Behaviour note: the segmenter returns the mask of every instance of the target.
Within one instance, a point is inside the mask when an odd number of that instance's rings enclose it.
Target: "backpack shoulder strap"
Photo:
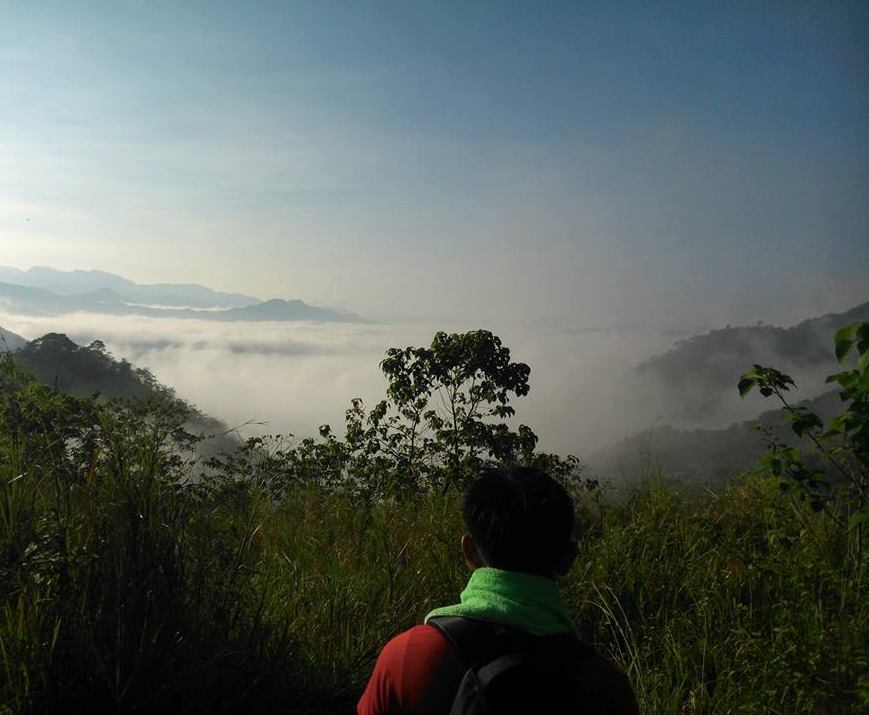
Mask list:
[[[462,617],[437,617],[429,620],[428,624],[438,629],[447,641],[462,658],[466,667],[482,666],[497,660],[501,660],[501,656],[519,653],[530,654],[546,653],[557,654],[558,658],[571,658],[577,660],[584,660],[596,654],[594,649],[583,642],[574,634],[566,634],[551,636],[532,636],[501,624]],[[506,661],[499,665],[507,665]]]
[[[509,672],[523,656],[515,652],[505,652],[504,644],[498,636],[504,636],[506,629],[499,624],[460,617],[437,617],[427,622],[439,630],[455,654],[461,659],[465,673],[458,687],[448,715],[477,715],[481,712],[485,712],[487,697],[487,688],[503,674]]]
[[[454,650],[465,662],[466,667],[480,665],[491,654],[496,642],[497,631],[503,627],[498,624],[462,617],[437,617],[429,620],[428,624],[438,629]]]

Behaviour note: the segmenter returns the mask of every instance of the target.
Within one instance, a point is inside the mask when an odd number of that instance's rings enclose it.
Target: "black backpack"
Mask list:
[[[576,678],[582,663],[595,652],[573,635],[535,636],[498,624],[458,617],[431,618],[428,623],[438,628],[464,661],[467,668],[452,704],[449,715],[501,715],[578,712],[584,709],[581,696],[576,687]]]

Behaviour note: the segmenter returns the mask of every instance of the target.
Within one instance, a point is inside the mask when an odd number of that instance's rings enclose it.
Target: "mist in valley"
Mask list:
[[[208,320],[113,316],[79,313],[62,316],[24,316],[0,313],[0,325],[30,340],[50,332],[63,332],[81,346],[100,339],[115,357],[149,369],[160,382],[209,415],[221,420],[242,438],[266,434],[292,434],[298,438],[316,435],[320,425],[329,424],[341,434],[350,399],[360,397],[369,408],[385,396],[386,381],[378,367],[386,348],[428,345],[436,331],[462,332],[482,327],[493,331],[510,348],[512,359],[531,365],[530,395],[512,401],[518,411],[509,424],[527,424],[539,435],[542,450],[585,457],[632,434],[667,424],[682,429],[720,429],[736,421],[747,420],[774,406],[755,395],[741,401],[734,387],[739,373],[734,374],[729,391],[722,393],[705,386],[702,375],[688,375],[685,387],[674,391],[654,375],[636,371],[645,359],[664,353],[678,340],[672,332],[632,326],[593,329],[540,322],[496,321],[484,326],[454,321],[412,321],[348,324],[301,322],[256,322],[216,323]],[[823,392],[824,368],[778,363],[779,368],[792,370],[804,399]],[[707,394],[711,407],[686,414],[687,401]],[[734,355],[721,355],[731,365]],[[743,369],[751,366],[747,355]]]

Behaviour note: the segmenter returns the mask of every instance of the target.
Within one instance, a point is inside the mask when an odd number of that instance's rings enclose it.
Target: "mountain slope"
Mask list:
[[[361,322],[360,318],[354,314],[321,307],[311,306],[300,300],[290,300],[272,299],[259,304],[213,313],[210,317],[217,320],[242,321],[285,321],[308,320],[336,322]]]
[[[135,367],[126,360],[115,360],[99,340],[85,347],[78,345],[63,334],[49,333],[26,344],[15,352],[15,360],[38,380],[68,394],[83,396],[97,395],[99,399],[120,398],[142,399],[149,398],[183,407],[187,415],[187,429],[195,434],[216,435],[202,443],[200,451],[205,454],[232,450],[239,442],[232,436],[227,434],[228,428],[218,420],[207,415],[177,397],[174,391],[158,382],[149,370]]]
[[[681,341],[666,353],[649,358],[635,369],[635,375],[649,384],[657,385],[664,396],[663,416],[669,421],[682,424],[714,422],[717,416],[728,414],[738,400],[735,389],[739,376],[755,363],[774,366],[792,375],[805,387],[821,391],[824,377],[836,368],[832,347],[832,337],[837,329],[859,320],[869,320],[869,301],[845,312],[806,320],[791,328],[762,325],[747,327],[726,327]]]
[[[618,483],[630,483],[654,473],[660,473],[669,481],[708,486],[720,486],[757,465],[766,450],[757,425],[773,426],[786,443],[797,444],[797,440],[785,424],[786,414],[783,409],[773,409],[763,413],[756,419],[735,423],[723,429],[707,429],[681,430],[668,426],[655,427],[627,437],[623,440],[588,456],[586,461],[597,475]],[[816,398],[799,403],[816,412],[826,421],[841,411],[841,403],[837,392],[828,392]]]
[[[0,328],[0,352],[13,351],[18,349],[27,344],[26,340],[20,336],[7,330]]]

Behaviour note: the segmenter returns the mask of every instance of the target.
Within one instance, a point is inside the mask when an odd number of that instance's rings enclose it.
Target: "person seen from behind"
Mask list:
[[[577,554],[574,505],[565,489],[548,475],[528,467],[486,472],[471,483],[464,494],[462,509],[467,532],[461,539],[461,549],[472,572],[458,604],[436,609],[427,615],[424,622],[400,634],[385,644],[357,708],[358,715],[440,715],[568,713],[636,715],[639,708],[625,673],[578,639],[573,621],[557,590],[556,579],[568,572]]]

